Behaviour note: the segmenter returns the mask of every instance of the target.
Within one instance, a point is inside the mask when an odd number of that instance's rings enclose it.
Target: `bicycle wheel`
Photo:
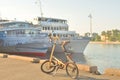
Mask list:
[[[76,79],[78,77],[79,71],[77,65],[74,63],[67,63],[66,67],[66,71],[67,75],[71,77],[72,78]]]
[[[51,64],[49,60],[47,60],[41,64],[41,71],[45,73],[50,73],[54,71],[56,67],[55,64],[55,62],[53,61],[51,61]]]

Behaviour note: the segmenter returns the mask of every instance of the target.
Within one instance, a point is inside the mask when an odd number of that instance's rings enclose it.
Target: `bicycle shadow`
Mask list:
[[[85,76],[80,76],[76,79],[74,80],[110,80],[108,79],[99,79],[91,77]]]

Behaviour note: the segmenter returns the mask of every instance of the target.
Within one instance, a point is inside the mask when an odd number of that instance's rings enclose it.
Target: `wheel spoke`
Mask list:
[[[46,61],[41,64],[41,70],[45,73],[50,73],[54,71],[56,66],[53,66],[56,64],[52,61],[53,62],[49,62],[49,60]]]
[[[70,76],[72,78],[77,78],[79,73],[78,68],[75,63],[68,63],[66,66],[66,71],[69,77]]]

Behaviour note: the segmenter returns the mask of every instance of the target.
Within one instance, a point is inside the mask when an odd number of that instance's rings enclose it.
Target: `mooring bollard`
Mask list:
[[[7,54],[3,54],[2,58],[8,58],[8,55]]]
[[[40,58],[33,58],[33,61],[31,62],[35,63],[39,63],[40,62]]]
[[[100,75],[99,70],[98,72],[97,66],[90,66],[90,73],[93,73],[97,75]]]
[[[86,71],[97,75],[100,75],[100,72],[98,71],[97,66],[92,66],[80,64],[77,65],[79,69],[80,70]]]

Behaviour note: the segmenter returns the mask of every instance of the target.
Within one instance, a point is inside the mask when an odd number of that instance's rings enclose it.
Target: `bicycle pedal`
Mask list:
[[[60,64],[62,65],[59,65],[59,68],[62,69],[64,68],[64,65]]]

